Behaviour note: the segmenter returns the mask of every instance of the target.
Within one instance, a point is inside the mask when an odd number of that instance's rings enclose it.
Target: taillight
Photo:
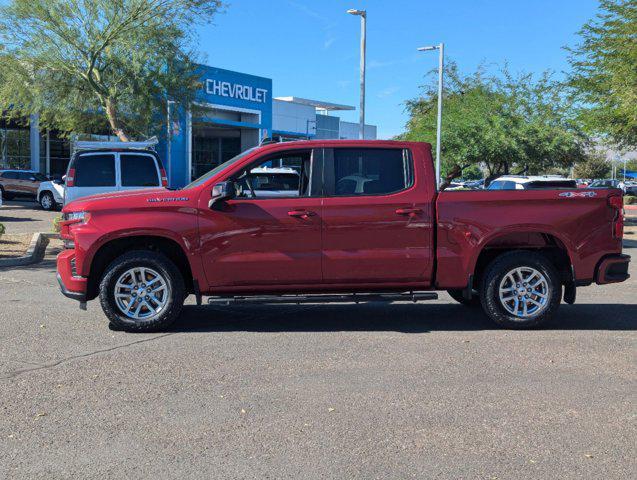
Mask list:
[[[168,181],[167,177],[166,172],[162,167],[160,170],[161,177],[161,181],[162,187],[168,187]]]
[[[73,187],[74,185],[75,169],[71,169],[70,168],[65,178],[65,183],[67,187]]]
[[[623,232],[624,226],[623,197],[620,195],[614,195],[608,198],[608,202],[609,206],[615,210],[615,216],[613,222],[613,236],[616,238],[623,238]]]

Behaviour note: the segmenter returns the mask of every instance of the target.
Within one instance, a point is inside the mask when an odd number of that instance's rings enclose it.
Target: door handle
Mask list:
[[[305,219],[316,215],[316,213],[312,211],[305,210],[299,209],[301,210],[294,210],[288,211],[288,215],[292,217],[300,218],[304,218]]]
[[[422,213],[422,209],[418,208],[400,208],[395,211],[396,214],[401,215],[413,215]]]

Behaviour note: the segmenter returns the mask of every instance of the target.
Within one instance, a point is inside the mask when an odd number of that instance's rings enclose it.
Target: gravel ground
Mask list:
[[[0,237],[0,258],[19,257],[24,255],[30,244],[32,238],[31,234],[26,233],[24,234],[5,234]]]
[[[180,322],[169,333],[131,334],[110,331],[96,301],[84,312],[58,292],[51,256],[43,262],[26,268],[0,270],[0,478],[141,478],[184,479],[285,478],[596,479],[625,479],[635,476],[637,452],[635,436],[637,378],[635,367],[637,312],[637,269],[632,268],[633,278],[623,284],[579,289],[577,305],[563,305],[550,327],[536,331],[507,331],[494,328],[479,311],[457,305],[445,295],[430,304],[297,306],[197,307],[190,301]]]
[[[4,200],[3,204],[0,208],[0,222],[5,225],[7,234],[19,234],[41,232],[52,232],[52,220],[61,213],[58,211],[45,211],[34,201],[20,199],[10,201]]]

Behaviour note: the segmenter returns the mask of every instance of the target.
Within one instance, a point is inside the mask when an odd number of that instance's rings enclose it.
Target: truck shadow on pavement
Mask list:
[[[390,331],[406,333],[425,333],[433,331],[472,331],[501,329],[485,316],[480,308],[470,308],[454,303],[424,303],[417,304],[404,303],[391,305],[379,303],[307,305],[276,305],[198,306],[190,304],[185,306],[179,319],[168,331],[185,333],[246,331],[253,332],[323,332],[346,331]],[[578,303],[574,305],[562,304],[557,314],[543,330],[637,330],[637,304],[613,303]],[[55,257],[49,256],[41,262],[18,268],[50,273],[51,282],[57,286],[55,279]],[[586,300],[585,292],[578,292],[578,300]],[[12,267],[4,267],[0,272],[12,271]],[[449,298],[443,293],[440,298]]]
[[[224,332],[239,331],[262,332],[322,332],[345,331],[390,331],[406,333],[425,333],[433,331],[468,331],[501,329],[485,316],[480,309],[470,308],[454,304],[404,304],[392,305],[368,303],[356,305],[323,305],[301,306],[261,305],[220,307],[186,305],[180,318],[169,330],[173,332]],[[554,320],[543,329],[548,330],[637,330],[637,304],[591,304],[569,305],[562,304]]]
[[[7,223],[10,222],[27,222],[36,221],[36,219],[24,217],[11,217],[0,215],[0,220]]]

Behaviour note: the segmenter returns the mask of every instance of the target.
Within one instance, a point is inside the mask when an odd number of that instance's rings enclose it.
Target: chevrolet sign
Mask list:
[[[256,88],[252,86],[238,84],[225,81],[221,81],[212,79],[207,79],[205,83],[205,89],[207,94],[215,95],[249,101],[260,103],[266,103],[268,90],[261,88]]]

